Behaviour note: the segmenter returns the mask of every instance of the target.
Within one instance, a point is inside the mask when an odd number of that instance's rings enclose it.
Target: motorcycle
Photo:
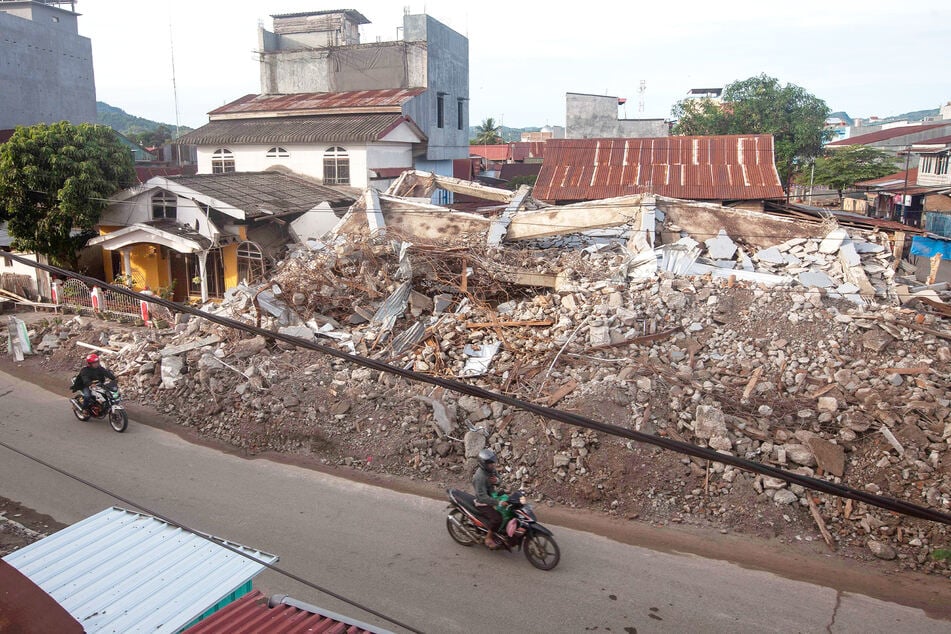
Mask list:
[[[504,514],[504,530],[495,534],[502,547],[511,552],[513,548],[521,549],[530,563],[541,570],[551,570],[560,562],[560,551],[551,531],[539,523],[525,493],[520,490],[508,495],[508,512]],[[468,547],[477,544],[485,545],[485,538],[488,532],[483,520],[475,505],[475,497],[471,494],[455,489],[446,489],[450,501],[446,520],[447,530],[454,541]]]
[[[85,412],[83,408],[83,397],[81,393],[71,398],[72,411],[77,419],[81,421],[87,421],[91,418],[102,419],[108,417],[111,427],[117,432],[124,432],[128,424],[128,416],[121,402],[121,397],[117,383],[103,383],[95,382],[89,386],[93,401]],[[76,389],[75,383],[72,391],[81,391]]]

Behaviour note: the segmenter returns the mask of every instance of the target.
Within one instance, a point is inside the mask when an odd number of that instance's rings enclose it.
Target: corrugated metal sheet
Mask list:
[[[174,632],[187,625],[263,570],[263,565],[151,516],[116,507],[112,507],[6,556],[4,560],[19,570],[51,596],[90,632]],[[230,543],[228,544],[269,565],[279,559],[274,555]]]
[[[282,603],[269,608],[267,598],[260,592],[254,591],[185,631],[188,634],[217,634],[223,632],[286,634],[301,632],[339,633],[354,634],[373,634],[385,630],[366,629],[367,626],[356,624],[314,611],[309,611]]]
[[[951,129],[951,123],[936,123],[932,124],[928,124],[909,126],[901,126],[887,129],[835,141],[828,144],[827,147],[840,147],[854,145],[861,145],[883,141],[902,136],[916,134],[937,128],[944,127]],[[924,143],[927,141],[917,141],[917,143]]]
[[[405,122],[419,138],[426,140],[426,136],[412,120],[400,114],[359,114],[317,115],[305,117],[219,120],[213,121],[177,139],[174,143],[182,145],[211,145],[226,146],[232,144],[346,143],[357,141],[366,142],[379,140]]]
[[[873,187],[899,182],[904,183],[906,179],[906,171],[903,170],[898,172],[874,179],[857,182],[854,184],[858,187]],[[918,174],[918,168],[912,168],[907,171],[907,182],[913,184],[917,182]]]
[[[508,161],[512,156],[512,147],[508,144],[482,144],[478,145],[469,145],[469,152],[470,156],[479,156],[489,161]]]
[[[534,198],[547,201],[583,201],[646,193],[695,200],[748,200],[780,198],[784,195],[774,163],[773,140],[771,135],[731,135],[727,136],[596,139],[554,139],[547,141],[543,165],[534,190]]]
[[[335,188],[316,184],[308,180],[279,172],[233,172],[235,173],[170,177],[168,180],[221,201],[245,212],[247,218],[252,218],[264,215],[303,212],[308,211],[321,202],[326,202],[332,206],[349,205],[355,200],[355,196]]]
[[[391,89],[333,92],[281,94],[272,95],[266,94],[249,94],[208,113],[213,118],[218,115],[260,113],[292,113],[298,111],[315,111],[351,108],[369,109],[394,108],[398,111],[405,102],[424,92],[426,88],[412,88],[410,89]]]

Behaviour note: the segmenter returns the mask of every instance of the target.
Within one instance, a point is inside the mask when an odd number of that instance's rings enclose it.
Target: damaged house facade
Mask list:
[[[259,28],[261,93],[248,95],[211,112],[209,123],[181,138],[178,143],[198,146],[198,172],[205,174],[264,170],[277,165],[321,180],[325,184],[384,189],[400,172],[413,167],[451,176],[454,160],[468,157],[468,39],[427,15],[404,15],[401,40],[361,44],[358,27],[370,21],[357,11],[343,10],[273,15],[273,32]]]
[[[354,197],[344,190],[325,187],[303,177],[274,171],[269,172],[163,177],[154,177],[141,186],[128,189],[115,196],[101,217],[98,228],[101,235],[88,241],[88,246],[102,248],[106,280],[122,279],[135,289],[150,289],[176,300],[220,298],[241,281],[252,282],[261,278],[289,241],[300,242],[318,237],[338,222],[335,210],[347,209]]]

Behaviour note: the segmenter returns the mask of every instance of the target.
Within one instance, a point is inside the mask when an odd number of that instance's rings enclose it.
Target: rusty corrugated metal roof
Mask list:
[[[906,179],[906,171],[902,170],[879,178],[856,182],[854,186],[863,187],[873,187],[898,182],[904,182]],[[907,182],[913,184],[917,182],[918,172],[918,167],[907,170]]]
[[[318,632],[346,634],[373,634],[374,630],[366,629],[360,625],[350,623],[319,612],[311,612],[294,606],[281,603],[273,607],[269,607],[267,598],[259,591],[255,590],[211,615],[185,631],[188,634],[217,634],[221,632],[234,632],[280,634],[302,632]]]
[[[249,94],[208,113],[213,120],[216,116],[259,113],[297,113],[301,111],[331,111],[343,109],[360,109],[371,110],[385,108],[398,111],[405,102],[424,92],[426,88],[412,88],[408,89],[388,89],[334,92],[279,94]]]
[[[571,201],[592,200],[644,193],[653,193],[669,197],[698,200],[748,200],[780,198],[784,195],[774,163],[773,140],[772,135],[730,135],[726,136],[688,136],[649,138],[551,139],[546,142],[544,162],[533,193],[535,198],[547,201]]]
[[[951,129],[951,122],[936,123],[910,126],[901,126],[895,127],[835,141],[828,144],[827,147],[841,147],[853,145],[861,145],[878,142],[906,135],[916,134],[941,127],[946,127]],[[924,143],[927,141],[918,141],[915,143]]]
[[[306,143],[337,143],[378,141],[405,122],[420,139],[425,140],[426,136],[410,118],[395,113],[349,114],[239,119],[213,121],[175,140],[175,144],[188,145],[272,144]]]
[[[512,148],[510,144],[489,144],[469,145],[469,152],[470,156],[479,156],[484,158],[489,161],[504,161],[509,160],[512,156]]]

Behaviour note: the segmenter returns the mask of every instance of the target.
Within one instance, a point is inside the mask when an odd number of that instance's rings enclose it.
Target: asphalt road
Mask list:
[[[620,543],[589,533],[552,526],[562,551],[562,563],[552,572],[534,570],[523,556],[457,546],[445,531],[443,503],[266,460],[249,460],[188,442],[173,434],[132,421],[126,434],[117,434],[104,422],[81,423],[72,417],[64,398],[0,371],[0,441],[10,445],[196,529],[281,556],[280,567],[426,632],[471,632],[477,628],[531,632],[864,632],[950,632],[951,622],[929,618],[922,610],[695,556],[664,553]],[[0,494],[69,524],[115,504],[113,499],[0,446]],[[254,582],[264,592],[284,594],[389,629],[391,624],[268,570]],[[537,509],[544,523],[545,507]]]

